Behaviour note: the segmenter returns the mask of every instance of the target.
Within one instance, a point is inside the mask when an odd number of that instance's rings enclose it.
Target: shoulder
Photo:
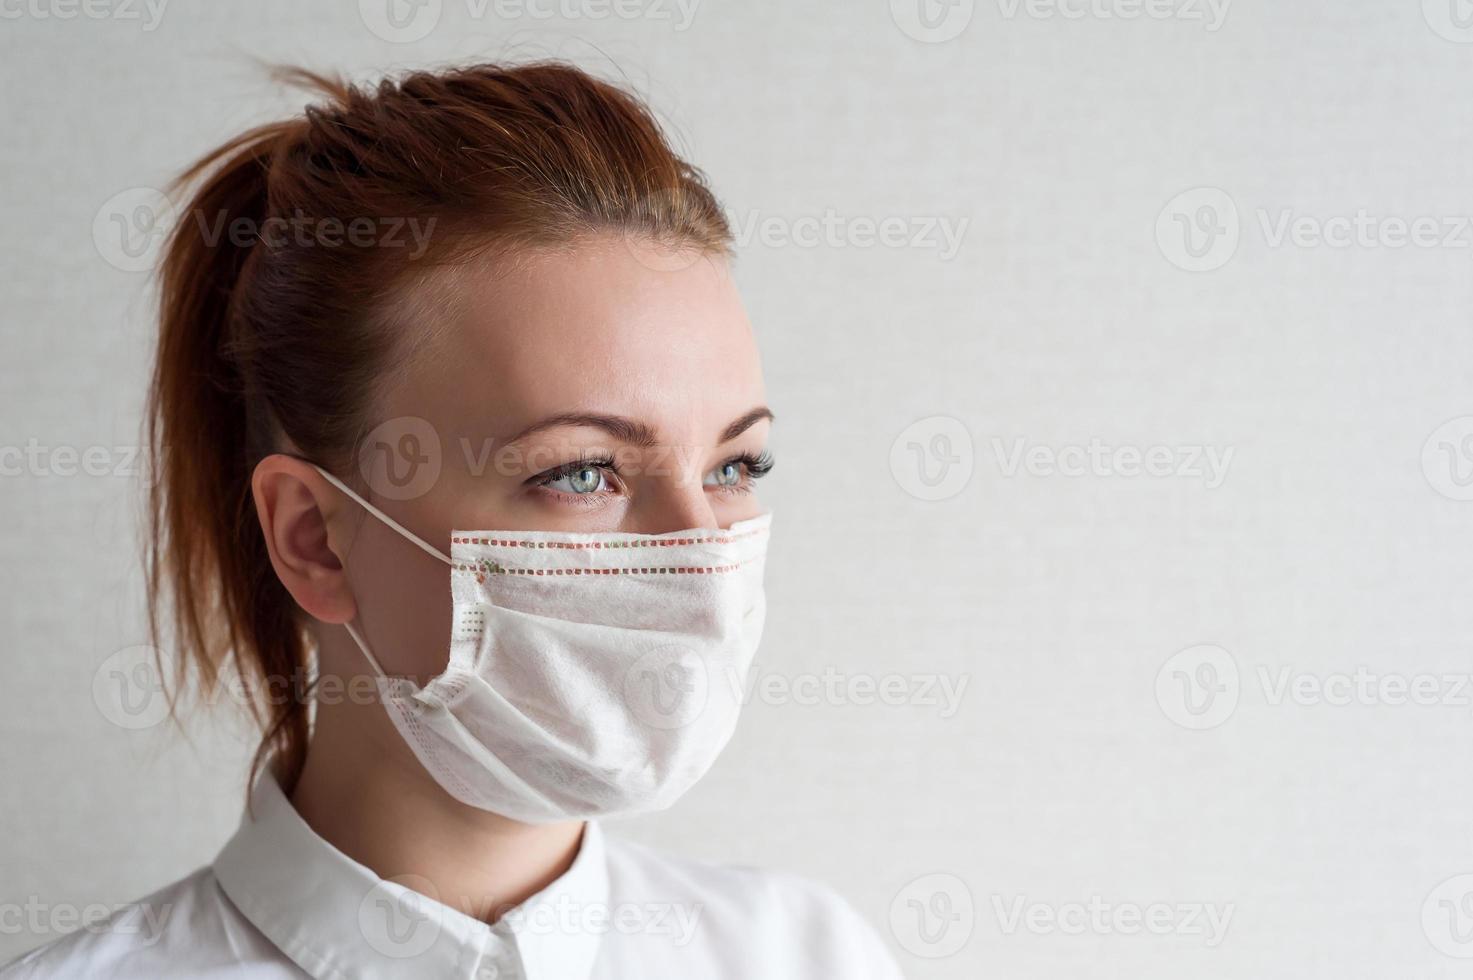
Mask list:
[[[204,976],[249,965],[265,968],[250,975],[266,978],[301,976],[270,942],[236,911],[217,883],[211,869],[206,868],[138,900],[114,907],[109,915],[95,919],[79,911],[76,929],[0,968],[0,980],[46,980],[83,977],[107,977],[116,980],[140,980],[174,976]]]
[[[718,948],[741,950],[751,976],[780,977],[842,976],[849,980],[899,980],[900,973],[886,944],[854,907],[828,885],[795,874],[752,867],[708,863],[668,854],[645,846],[610,838],[608,849],[611,900],[616,904],[647,908],[664,904],[686,917],[690,932]]]

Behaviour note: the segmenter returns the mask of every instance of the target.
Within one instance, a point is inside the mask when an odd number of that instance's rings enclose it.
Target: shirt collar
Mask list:
[[[406,885],[433,889],[426,880],[383,879],[318,836],[297,813],[268,769],[258,780],[238,830],[216,858],[213,871],[225,893],[246,918],[312,977],[339,980],[367,976],[396,980],[436,976],[493,980],[584,980],[592,973],[601,934],[609,928],[608,875],[602,832],[596,823],[586,823],[578,855],[566,873],[491,926]]]

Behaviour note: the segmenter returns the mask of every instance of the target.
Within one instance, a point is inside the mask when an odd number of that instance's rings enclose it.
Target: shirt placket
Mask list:
[[[527,975],[514,939],[503,934],[495,927],[483,931],[478,943],[467,947],[464,963],[465,970],[461,975],[470,980],[527,980]]]

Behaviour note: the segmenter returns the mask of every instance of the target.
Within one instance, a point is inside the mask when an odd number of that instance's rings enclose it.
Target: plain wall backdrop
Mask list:
[[[1473,113],[1473,33],[1457,0],[830,0],[802,3],[719,0],[274,0],[270,2],[2,0],[0,227],[0,612],[5,654],[0,699],[0,959],[55,938],[91,906],[133,900],[209,861],[238,822],[250,739],[226,696],[185,738],[161,722],[144,661],[135,446],[153,339],[148,191],[241,128],[299,109],[304,98],[269,85],[255,58],[371,76],[384,71],[472,60],[564,57],[623,81],[651,101],[685,153],[706,170],[739,228],[739,277],[762,343],[776,423],[769,623],[748,714],[714,773],[671,812],[613,830],[700,858],[786,868],[833,883],[885,935],[909,977],[1463,977],[1473,947],[1473,547]]]

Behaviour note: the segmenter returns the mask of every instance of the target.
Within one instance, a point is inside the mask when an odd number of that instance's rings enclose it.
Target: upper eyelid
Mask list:
[[[583,466],[597,466],[618,470],[618,462],[617,455],[591,455],[586,457],[576,458],[540,471],[537,475],[547,474]],[[756,460],[770,454],[765,448],[758,450],[746,450],[733,452],[719,460],[715,465],[749,459]]]
[[[532,476],[530,480],[539,480],[547,477],[566,474],[579,468],[595,466],[601,468],[615,469],[614,461],[611,457],[601,456],[590,456],[571,460],[540,471]]]

